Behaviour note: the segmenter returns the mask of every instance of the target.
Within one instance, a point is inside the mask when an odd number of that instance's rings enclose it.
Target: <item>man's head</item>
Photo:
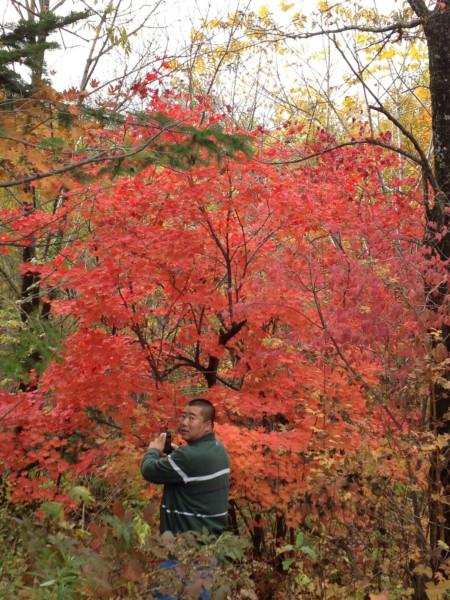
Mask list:
[[[213,405],[207,400],[201,398],[197,398],[190,401],[183,410],[179,423],[179,431],[184,440],[188,442],[192,442],[197,440],[209,433],[213,431],[215,415],[215,410]]]

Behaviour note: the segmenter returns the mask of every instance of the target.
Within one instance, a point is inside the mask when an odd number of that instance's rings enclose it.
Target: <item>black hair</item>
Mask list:
[[[197,406],[201,408],[203,416],[205,421],[210,421],[213,426],[215,418],[215,408],[212,403],[208,400],[201,398],[196,398],[191,400],[188,404],[190,406]]]

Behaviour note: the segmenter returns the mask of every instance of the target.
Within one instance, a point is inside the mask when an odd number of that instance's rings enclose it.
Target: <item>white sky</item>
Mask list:
[[[152,42],[152,52],[156,55],[172,54],[180,50],[188,41],[191,28],[199,22],[199,17],[207,15],[211,18],[224,16],[228,13],[237,9],[245,11],[249,7],[257,11],[263,5],[279,17],[285,19],[288,13],[282,13],[279,9],[280,0],[162,0],[161,5],[149,21],[146,28],[131,40],[133,51],[141,51],[147,43]],[[53,85],[60,90],[79,85],[88,52],[88,44],[76,37],[67,34],[61,39],[56,39],[60,44],[66,46],[62,50],[47,52],[47,64],[52,74]],[[122,73],[123,61],[119,52],[112,52],[102,60],[94,77],[101,81]],[[380,13],[386,14],[401,7],[405,0],[362,0],[361,3],[370,8],[376,6]],[[136,12],[136,18],[130,26],[134,28],[149,8],[155,4],[155,0],[126,0]],[[0,14],[3,23],[17,20],[17,14],[11,6],[11,0],[0,0],[4,7]],[[308,0],[292,0],[295,11],[309,13],[316,4]],[[84,0],[65,0],[64,10],[82,10],[86,7]],[[86,3],[97,8],[104,3],[92,0]],[[353,0],[349,0],[343,4],[355,5]],[[131,61],[136,57],[132,54],[127,60]],[[90,34],[86,32],[79,32],[85,36]]]

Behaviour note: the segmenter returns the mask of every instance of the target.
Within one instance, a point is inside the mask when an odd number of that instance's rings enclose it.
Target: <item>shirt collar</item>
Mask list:
[[[192,445],[204,442],[205,441],[215,441],[215,436],[214,432],[211,432],[206,434],[200,438],[194,441],[190,442],[187,443],[190,445]]]

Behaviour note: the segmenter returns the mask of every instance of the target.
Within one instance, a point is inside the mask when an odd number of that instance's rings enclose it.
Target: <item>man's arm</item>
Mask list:
[[[141,472],[145,480],[154,483],[179,483],[183,481],[182,477],[177,472],[170,463],[167,458],[161,458],[158,451],[155,449],[149,449],[144,456],[141,465]]]
[[[176,449],[171,455],[170,459],[161,456],[163,452],[166,434],[163,433],[150,443],[146,453],[141,464],[141,473],[146,480],[155,483],[179,483],[183,481],[182,477],[177,467],[183,468],[185,463],[185,453],[183,448]]]

